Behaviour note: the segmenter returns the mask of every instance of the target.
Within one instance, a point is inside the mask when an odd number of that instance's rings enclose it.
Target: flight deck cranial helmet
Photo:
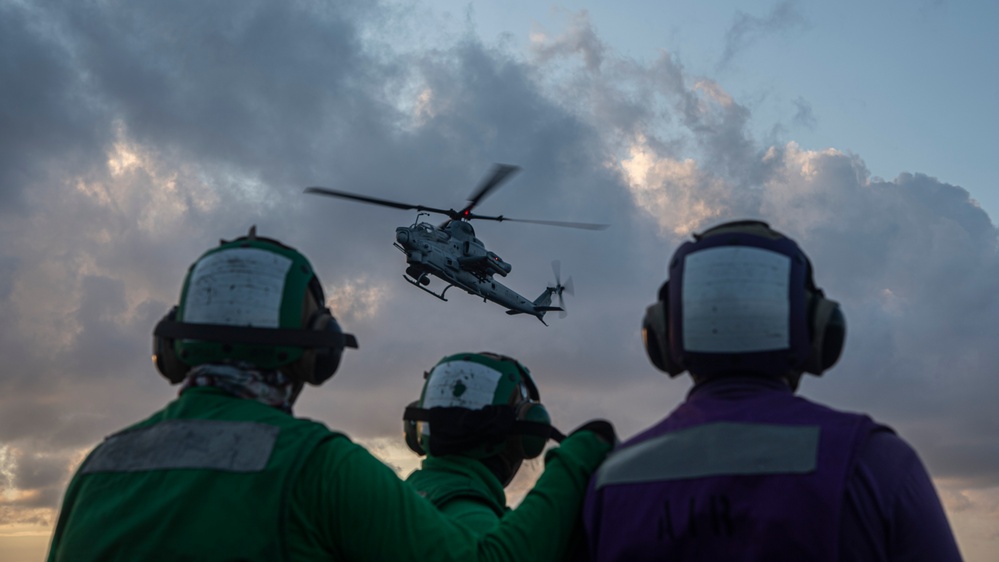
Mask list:
[[[455,354],[444,358],[426,375],[420,399],[407,407],[404,414],[405,441],[415,453],[436,456],[458,454],[488,461],[502,461],[498,471],[495,463],[485,462],[505,485],[510,481],[524,459],[534,458],[541,454],[549,437],[559,441],[564,437],[551,424],[550,416],[540,401],[540,396],[527,368],[514,359],[496,354],[484,352]]]
[[[355,336],[344,333],[326,305],[322,287],[309,261],[301,253],[275,240],[256,236],[254,227],[248,235],[229,242],[223,240],[219,246],[203,254],[190,268],[185,278],[179,302],[154,328],[153,359],[158,371],[174,384],[182,381],[193,366],[211,363],[245,364],[263,370],[281,370],[296,381],[319,385],[336,373],[344,347],[357,348]]]
[[[815,285],[810,261],[794,241],[759,221],[747,220],[720,224],[678,247],[669,264],[669,278],[659,291],[659,302],[648,307],[643,322],[643,338],[649,358],[656,367],[674,377],[686,370],[696,377],[706,378],[722,373],[747,373],[786,378],[795,389],[803,372],[819,375],[838,360],[845,339],[845,319],[836,302],[825,298],[823,291]]]

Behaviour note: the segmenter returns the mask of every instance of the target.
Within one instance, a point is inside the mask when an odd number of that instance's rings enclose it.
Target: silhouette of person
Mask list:
[[[838,360],[845,338],[845,320],[840,308],[815,285],[811,263],[795,242],[760,221],[741,221],[717,225],[680,246],[669,262],[669,278],[644,316],[642,337],[653,365],[673,377],[688,371],[694,383],[685,401],[664,419],[618,447],[592,478],[583,511],[590,559],[602,562],[659,560],[696,561],[953,561],[961,558],[931,480],[913,449],[890,429],[862,414],[839,411],[794,395],[804,371],[818,376]]]

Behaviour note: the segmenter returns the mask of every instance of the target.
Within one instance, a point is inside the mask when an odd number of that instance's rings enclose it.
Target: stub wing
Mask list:
[[[534,306],[534,314],[542,314],[546,312],[555,311],[561,311],[564,309],[560,307],[548,306]],[[506,314],[510,315],[514,315],[526,313],[524,311],[516,310],[507,310]]]
[[[457,258],[459,262],[464,269],[481,271],[482,273],[487,275],[498,274],[504,277],[508,275],[512,269],[511,265],[500,258],[492,252],[488,252],[484,255]]]

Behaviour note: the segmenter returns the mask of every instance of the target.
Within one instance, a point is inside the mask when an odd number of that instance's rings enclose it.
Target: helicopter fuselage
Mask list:
[[[429,275],[435,276],[470,293],[495,302],[511,310],[537,316],[539,312],[537,306],[546,307],[550,304],[550,295],[542,294],[537,301],[531,301],[494,279],[494,275],[506,276],[513,267],[493,252],[487,250],[479,239],[475,237],[473,228],[467,222],[451,220],[440,228],[425,222],[417,222],[410,226],[396,228],[396,244],[406,255],[408,267],[405,273],[412,279],[411,283],[424,287],[429,284]],[[443,300],[443,295],[424,289]]]

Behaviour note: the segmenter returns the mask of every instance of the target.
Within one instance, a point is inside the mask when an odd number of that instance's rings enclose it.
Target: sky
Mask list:
[[[999,392],[999,299],[999,194],[991,164],[992,135],[999,127],[999,39],[990,27],[999,17],[995,3],[734,1],[600,2],[240,1],[156,3],[0,0],[0,358],[0,559],[42,560],[67,479],[86,453],[105,436],[152,413],[177,394],[149,362],[152,326],[176,303],[185,271],[202,252],[251,228],[300,249],[316,266],[339,322],[360,340],[330,382],[304,391],[295,413],[322,421],[365,444],[404,474],[419,461],[402,443],[401,411],[420,391],[423,371],[453,352],[488,350],[515,356],[530,368],[556,424],[565,432],[593,418],[610,418],[625,439],[662,418],[686,396],[688,378],[669,379],[648,364],[640,339],[640,319],[666,275],[666,260],[690,234],[732,218],[758,218],[796,239],[813,260],[817,282],[844,310],[849,330],[842,360],[821,378],[806,377],[799,393],[841,409],[867,412],[913,444],[933,477],[966,560],[994,560],[999,552],[999,426],[993,407]],[[496,162],[519,165],[523,169],[476,208],[487,215],[611,224],[598,232],[509,223],[474,223],[479,238],[514,268],[504,283],[532,299],[553,279],[553,258],[576,285],[565,320],[506,316],[500,307],[454,290],[443,303],[403,282],[404,257],[392,247],[395,227],[412,223],[416,214],[304,194],[304,187],[317,185],[435,207],[459,207]],[[540,470],[536,463],[522,471],[511,495],[515,500]]]

